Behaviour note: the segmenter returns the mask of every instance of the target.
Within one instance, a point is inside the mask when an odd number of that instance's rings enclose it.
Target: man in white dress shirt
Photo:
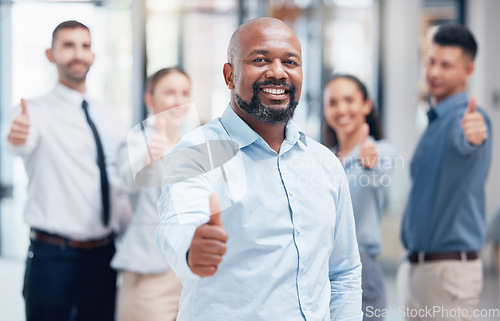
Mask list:
[[[53,91],[44,97],[27,101],[21,100],[21,105],[13,121],[7,140],[7,146],[12,153],[23,158],[29,180],[25,219],[31,228],[30,238],[31,242],[27,258],[23,292],[25,300],[27,321],[38,320],[46,321],[75,320],[109,321],[114,319],[116,272],[108,265],[115,251],[113,227],[117,224],[119,208],[116,190],[113,185],[113,154],[126,135],[118,116],[110,110],[89,98],[86,89],[86,76],[94,60],[89,29],[78,21],[67,21],[58,25],[52,35],[52,47],[46,51],[47,58],[56,65],[58,72],[58,81]]]

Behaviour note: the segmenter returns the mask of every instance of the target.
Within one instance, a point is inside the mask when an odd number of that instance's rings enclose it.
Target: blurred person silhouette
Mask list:
[[[402,242],[407,251],[406,259],[401,263],[398,273],[399,296],[409,308],[418,309],[429,307],[467,311],[459,316],[439,315],[441,320],[472,320],[473,310],[477,307],[482,287],[482,263],[478,253],[485,242],[485,200],[484,187],[490,165],[492,142],[491,127],[489,119],[485,112],[476,106],[476,98],[468,98],[465,92],[467,83],[474,70],[474,60],[477,50],[477,44],[471,32],[464,27],[455,25],[443,25],[435,33],[426,64],[426,79],[429,90],[431,106],[428,112],[429,124],[419,141],[413,156],[410,169],[412,184],[402,223]],[[424,316],[417,320],[428,320],[432,318]]]
[[[500,207],[499,207],[488,224],[487,233],[487,238],[489,242],[493,245],[494,254],[495,258],[495,263],[498,271],[500,272]]]
[[[23,292],[27,321],[82,320],[114,320],[116,272],[109,265],[115,251],[114,241],[117,224],[127,205],[114,180],[114,157],[118,146],[125,138],[125,130],[118,115],[109,108],[90,98],[86,89],[86,76],[94,60],[89,29],[78,21],[64,21],[53,30],[51,48],[46,50],[46,57],[57,67],[58,80],[53,91],[43,97],[27,101],[22,100],[12,124],[7,140],[7,147],[15,155],[21,156],[24,162],[29,181],[27,202],[24,213],[26,222],[31,228],[30,237],[31,241],[27,258]]]
[[[158,245],[183,284],[178,320],[222,321],[227,320],[251,321],[258,320],[361,320],[361,267],[355,234],[354,222],[348,184],[342,166],[333,153],[304,134],[291,119],[300,97],[302,85],[302,64],[300,43],[292,30],[281,20],[266,17],[246,21],[233,33],[228,48],[228,61],[223,68],[224,79],[231,92],[230,103],[222,116],[184,136],[165,158],[166,171],[163,191],[158,206],[160,221],[156,236]],[[220,157],[220,152],[226,152],[228,157]],[[188,173],[187,179],[178,174]]]
[[[384,139],[380,120],[371,100],[366,87],[356,76],[344,74],[336,74],[328,81],[324,91],[324,121],[322,131],[324,145],[332,149],[342,163],[348,179],[351,196],[356,227],[356,232],[362,265],[362,303],[364,315],[363,320],[384,320],[380,316],[386,307],[386,299],[383,272],[376,258],[380,251],[381,242],[380,227],[381,216],[386,198],[387,190],[395,163],[396,152],[394,146]]]
[[[117,252],[111,264],[114,268],[123,271],[123,285],[119,288],[117,314],[118,321],[176,320],[180,295],[182,288],[181,283],[160,253],[155,243],[154,235],[159,222],[157,203],[161,193],[161,181],[156,187],[151,184],[141,187],[141,182],[136,181],[130,167],[129,157],[136,157],[143,162],[143,176],[162,178],[161,160],[172,146],[178,142],[181,136],[181,130],[189,108],[191,84],[188,75],[178,67],[160,69],[149,78],[144,98],[149,113],[155,116],[145,121],[144,131],[149,140],[148,148],[136,148],[136,144],[145,145],[143,131],[132,132],[120,156],[123,165],[120,169],[120,175],[125,186],[130,192],[134,213],[132,221],[118,247]]]

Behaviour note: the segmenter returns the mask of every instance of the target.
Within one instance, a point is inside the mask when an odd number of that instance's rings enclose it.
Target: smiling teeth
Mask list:
[[[263,90],[263,91],[268,93],[277,95],[286,93],[284,89],[274,89],[266,88],[264,89]]]

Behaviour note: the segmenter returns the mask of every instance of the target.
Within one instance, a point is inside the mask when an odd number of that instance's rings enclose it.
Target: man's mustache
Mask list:
[[[87,62],[78,60],[74,60],[70,62],[67,65],[68,67],[73,65],[76,64],[82,64],[86,66],[90,66],[89,65]]]
[[[293,92],[295,91],[295,86],[284,81],[277,81],[270,80],[266,81],[256,82],[253,84],[253,89],[255,94],[256,93],[259,87],[268,86],[280,86],[287,87],[288,91]]]

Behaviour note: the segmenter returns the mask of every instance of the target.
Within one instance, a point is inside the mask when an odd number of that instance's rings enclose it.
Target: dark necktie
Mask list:
[[[427,113],[427,116],[429,120],[429,124],[433,122],[438,116],[434,108],[431,107]]]
[[[102,197],[102,201],[103,215],[102,217],[104,225],[107,226],[109,222],[110,203],[109,192],[109,186],[106,168],[104,152],[100,138],[96,128],[88,113],[88,106],[87,102],[83,99],[82,106],[88,123],[93,133],[97,148],[97,162],[100,172],[101,191]]]

